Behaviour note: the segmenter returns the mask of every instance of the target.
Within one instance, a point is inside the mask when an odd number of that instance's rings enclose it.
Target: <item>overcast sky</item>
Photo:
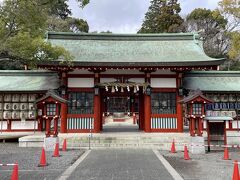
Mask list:
[[[88,23],[90,28],[90,32],[95,31],[106,31],[108,30],[115,33],[133,33],[137,32],[140,28],[143,20],[144,20],[144,16],[147,11],[150,4],[150,0],[90,0],[90,3],[83,9],[78,8],[76,0],[69,0],[69,5],[73,12],[73,16],[85,19]],[[196,8],[200,8],[215,9],[219,1],[220,0],[179,0],[182,10],[180,15],[185,15],[192,11],[192,10]]]

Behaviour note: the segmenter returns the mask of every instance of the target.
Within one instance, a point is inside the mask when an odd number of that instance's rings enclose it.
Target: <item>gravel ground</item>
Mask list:
[[[7,163],[13,163],[18,162],[19,166],[19,180],[32,180],[43,179],[47,180],[51,179],[55,179],[59,176],[72,164],[83,154],[84,150],[70,150],[66,152],[60,152],[61,157],[52,157],[53,152],[46,152],[46,158],[49,165],[45,167],[38,167],[39,162],[40,160],[41,148],[22,148],[18,147],[18,143],[0,143],[0,163],[6,164]],[[5,167],[0,167],[0,180],[9,180],[12,172],[13,166],[7,166],[9,167],[3,166]]]
[[[174,154],[171,153],[166,151],[160,151],[160,152],[185,180],[230,180],[232,179],[233,167],[233,161],[236,160],[240,161],[240,154],[238,149],[231,150],[230,148],[229,153],[231,160],[223,160],[223,155],[224,155],[223,151],[212,151],[208,153],[202,155],[190,154],[189,153],[191,160],[184,160],[183,157],[184,157],[183,152],[178,152]]]

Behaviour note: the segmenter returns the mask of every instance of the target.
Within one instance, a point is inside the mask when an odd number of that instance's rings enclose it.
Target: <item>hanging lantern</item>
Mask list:
[[[108,91],[108,86],[105,86],[105,90]]]
[[[139,85],[136,85],[136,90],[139,91]]]
[[[115,90],[118,91],[118,87],[116,86],[115,85]]]
[[[121,87],[121,91],[123,94],[124,90],[123,87]]]
[[[127,91],[129,92],[130,91],[130,87],[128,85],[127,87]]]
[[[114,93],[115,91],[114,86],[112,86],[111,92]]]
[[[134,93],[138,92],[137,91],[137,89],[134,85]]]

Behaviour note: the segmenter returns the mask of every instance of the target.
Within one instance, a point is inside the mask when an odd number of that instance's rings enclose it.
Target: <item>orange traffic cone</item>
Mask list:
[[[175,145],[174,138],[172,144],[171,149],[171,153],[176,153]]]
[[[232,180],[239,180],[240,179],[239,174],[238,162],[235,160],[234,162],[234,166],[233,173]]]
[[[67,151],[67,144],[66,139],[64,139],[62,149],[62,151]]]
[[[54,153],[52,157],[60,157],[59,150],[59,143],[57,143],[56,142],[55,147]]]
[[[13,168],[11,179],[12,180],[18,180],[18,163],[16,162]]]
[[[227,147],[225,147],[224,152],[224,158],[222,159],[226,160],[229,160],[229,152]]]
[[[188,150],[186,145],[184,145],[184,159],[186,160],[190,160],[189,153],[188,155]]]
[[[42,147],[42,151],[39,165],[37,166],[43,167],[48,165],[46,161],[45,149],[43,148]]]

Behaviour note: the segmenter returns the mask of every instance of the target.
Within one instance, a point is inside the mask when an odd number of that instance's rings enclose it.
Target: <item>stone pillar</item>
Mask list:
[[[95,133],[99,133],[101,129],[101,125],[100,112],[101,103],[100,98],[100,90],[99,88],[98,93],[97,95],[94,91],[94,128],[93,132]],[[94,83],[96,87],[96,83],[97,85],[100,81],[99,73],[95,73],[94,76]]]

